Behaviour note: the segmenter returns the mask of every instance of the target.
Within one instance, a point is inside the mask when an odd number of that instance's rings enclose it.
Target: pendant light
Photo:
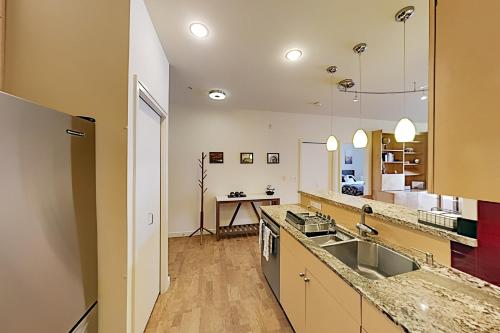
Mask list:
[[[355,133],[353,137],[353,142],[354,148],[365,148],[368,143],[368,138],[366,132],[361,128],[362,118],[362,94],[360,92],[358,102],[359,100],[359,121],[360,127]],[[358,54],[359,74],[359,91],[362,92],[362,86],[361,63],[361,54],[365,51],[367,47],[367,43],[359,43],[353,47],[354,52]]]
[[[337,71],[337,67],[335,66],[330,66],[325,70],[330,74],[331,78],[331,104],[330,125],[330,135],[327,140],[326,147],[328,151],[336,151],[338,148],[338,142],[337,138],[333,135],[333,100],[334,88],[333,76],[336,71]]]
[[[396,13],[395,18],[397,22],[403,22],[404,29],[403,48],[403,115],[405,114],[406,104],[406,91],[405,87],[406,83],[406,21],[413,15],[414,11],[414,6],[409,6],[402,9]],[[416,134],[416,130],[415,126],[411,120],[405,117],[403,117],[396,126],[395,131],[395,138],[397,142],[409,142],[414,140]]]

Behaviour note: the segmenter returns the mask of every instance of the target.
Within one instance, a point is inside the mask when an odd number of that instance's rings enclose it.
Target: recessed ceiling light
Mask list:
[[[298,49],[294,49],[286,52],[285,56],[288,60],[292,61],[296,61],[300,59],[302,55],[302,51]]]
[[[208,95],[209,97],[210,98],[214,100],[223,100],[226,98],[226,94],[224,91],[220,90],[211,90]]]
[[[192,23],[189,27],[190,30],[193,35],[198,38],[204,38],[208,36],[208,29],[204,24],[200,23]]]

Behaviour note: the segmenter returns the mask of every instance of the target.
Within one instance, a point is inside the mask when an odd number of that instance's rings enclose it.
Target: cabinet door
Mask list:
[[[430,33],[431,31],[430,84],[431,91],[429,118],[433,141],[431,148],[433,159],[433,186],[432,190],[436,193],[478,199],[500,203],[500,173],[497,168],[500,163],[498,126],[500,115],[497,98],[500,85],[500,67],[498,61],[499,45],[496,41],[500,25],[500,21],[491,16],[500,12],[500,0],[483,0],[479,2],[467,0],[430,0],[431,4]]]
[[[403,329],[397,325],[388,318],[373,305],[371,304],[363,298],[362,301],[362,327],[364,333],[402,333]]]
[[[290,322],[297,333],[305,332],[305,286],[304,277],[299,275],[305,274],[305,266],[303,257],[305,249],[285,231],[282,229],[280,235],[281,239],[280,248],[280,302]]]
[[[349,316],[344,307],[327,289],[318,278],[309,271],[307,271],[306,294],[306,333],[326,332],[341,333],[360,333],[360,325]]]

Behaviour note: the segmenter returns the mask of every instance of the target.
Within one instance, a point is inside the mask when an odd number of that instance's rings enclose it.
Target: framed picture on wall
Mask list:
[[[253,164],[253,153],[245,152],[244,153],[240,153],[240,164]]]
[[[220,164],[224,163],[224,153],[222,152],[209,152],[209,163],[212,164]]]
[[[267,153],[267,164],[279,164],[279,153]]]
[[[345,164],[353,164],[352,155],[347,153],[345,155]]]

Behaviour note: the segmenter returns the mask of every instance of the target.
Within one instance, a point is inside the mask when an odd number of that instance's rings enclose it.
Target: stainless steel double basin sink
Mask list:
[[[416,262],[384,246],[375,243],[357,239],[347,234],[337,231],[337,233],[321,236],[310,237],[310,239],[359,274],[369,279],[376,280],[385,278],[417,270],[420,269]]]

